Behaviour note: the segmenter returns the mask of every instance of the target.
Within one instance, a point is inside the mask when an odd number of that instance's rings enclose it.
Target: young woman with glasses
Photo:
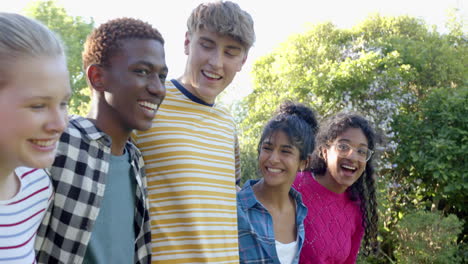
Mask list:
[[[376,142],[376,134],[367,120],[363,117],[354,113],[340,113],[326,120],[320,127],[316,137],[316,148],[310,158],[311,162],[310,171],[299,173],[293,185],[302,195],[304,203],[309,209],[304,224],[306,234],[301,256],[301,263],[355,263],[363,239],[365,253],[377,249],[377,213],[376,192],[374,184],[374,169],[372,163],[372,159]]]

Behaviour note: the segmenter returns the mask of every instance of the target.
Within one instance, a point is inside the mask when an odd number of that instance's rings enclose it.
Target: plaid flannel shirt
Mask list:
[[[50,206],[38,231],[35,247],[37,251],[37,259],[39,263],[82,263],[91,235],[95,221],[99,213],[99,206],[103,198],[107,173],[109,169],[109,161],[111,153],[111,138],[101,131],[91,122],[85,118],[77,116],[72,116],[68,127],[61,137],[56,158],[49,172],[51,176],[55,192],[54,199]],[[135,263],[144,264],[151,262],[151,236],[149,218],[149,202],[147,198],[147,185],[144,173],[144,164],[140,151],[129,141],[125,146],[131,157],[131,167],[137,183],[134,228],[136,236],[135,243]]]

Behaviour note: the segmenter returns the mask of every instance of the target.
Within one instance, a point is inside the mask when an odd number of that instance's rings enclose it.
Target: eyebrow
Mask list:
[[[351,140],[343,138],[338,140],[340,142],[345,141],[343,142],[351,143]],[[360,143],[359,146],[363,146],[368,147],[368,145],[364,143]]]
[[[27,95],[29,96],[25,96],[24,98],[30,100],[35,99],[50,100],[54,99],[53,96],[34,95]],[[70,91],[68,91],[64,96],[64,98],[70,98],[72,96],[72,92]]]
[[[239,50],[240,51],[243,49],[241,47],[230,45],[229,46],[228,44],[227,49],[235,50]]]
[[[200,35],[200,40],[206,41],[211,43],[216,44],[214,43],[216,42],[211,39],[207,37],[201,36]]]
[[[287,144],[286,145],[282,145],[279,147],[284,148],[293,149],[294,147],[293,145]],[[268,145],[274,145],[269,141],[265,141],[261,144],[263,145],[265,144]]]
[[[200,39],[211,43],[214,44],[216,44],[214,43],[216,42],[211,39],[207,37],[201,36]],[[242,48],[238,46],[230,45],[228,45],[227,48],[230,49],[238,50],[242,50]]]
[[[168,68],[167,65],[163,64],[165,65],[162,67],[161,67],[156,64],[154,64],[148,61],[142,60],[132,63],[132,65],[144,64],[142,65],[144,65],[151,68],[152,69],[156,69],[154,68],[160,69],[165,72],[168,72]]]

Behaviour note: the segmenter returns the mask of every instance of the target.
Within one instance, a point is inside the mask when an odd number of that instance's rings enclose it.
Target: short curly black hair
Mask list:
[[[100,25],[99,27],[93,30],[87,38],[82,55],[83,65],[83,69],[86,70],[89,66],[93,64],[108,65],[110,57],[112,57],[115,52],[119,50],[121,45],[121,40],[128,39],[154,39],[164,44],[164,40],[159,31],[151,26],[150,24],[137,19],[129,18],[117,18]]]

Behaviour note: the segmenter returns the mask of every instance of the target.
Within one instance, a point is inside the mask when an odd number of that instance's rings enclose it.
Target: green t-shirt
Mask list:
[[[115,263],[134,263],[134,245],[135,241],[134,222],[135,198],[136,182],[131,172],[128,150],[121,156],[116,156],[112,155],[110,159],[109,170],[106,180],[106,185],[103,199],[98,216],[94,225],[83,263],[88,264]]]

